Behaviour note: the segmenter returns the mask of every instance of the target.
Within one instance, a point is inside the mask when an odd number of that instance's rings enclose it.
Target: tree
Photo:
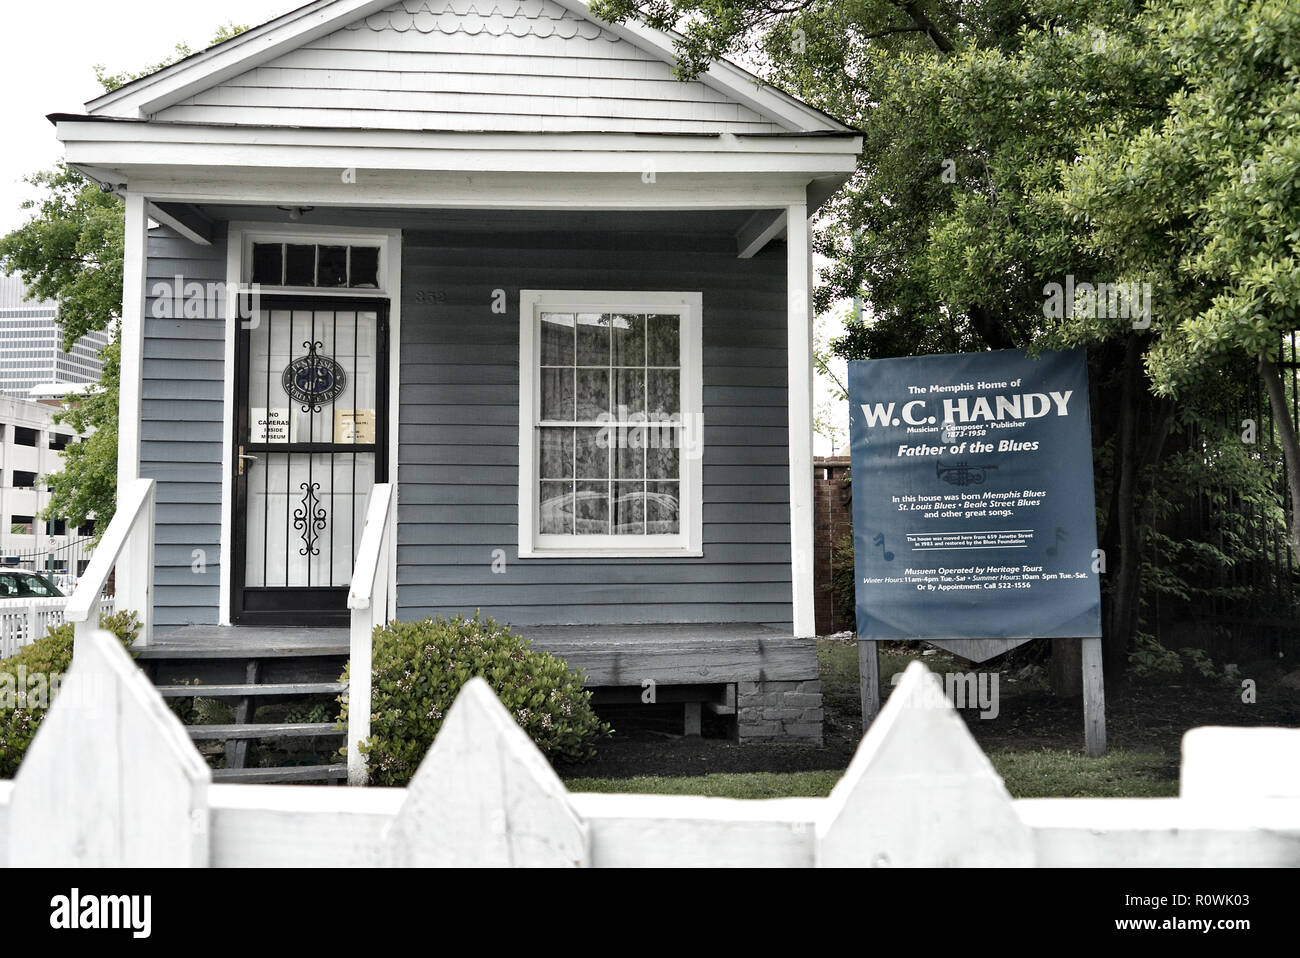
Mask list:
[[[712,56],[745,51],[764,78],[863,130],[864,148],[856,174],[825,211],[814,243],[833,263],[823,274],[816,305],[860,295],[870,304],[871,321],[851,325],[834,349],[846,359],[1089,343],[1101,545],[1110,559],[1103,583],[1108,668],[1122,668],[1139,629],[1144,589],[1179,588],[1147,559],[1157,523],[1170,507],[1154,483],[1172,449],[1184,449],[1190,428],[1207,429],[1226,403],[1219,390],[1183,393],[1177,405],[1147,377],[1148,333],[1123,316],[1085,317],[1081,311],[1054,321],[1044,308],[1044,286],[1071,276],[1094,281],[1146,280],[1165,297],[1202,295],[1199,287],[1178,276],[1176,256],[1153,255],[1136,263],[1119,244],[1095,243],[1064,193],[1077,159],[1111,131],[1130,136],[1161,127],[1189,76],[1173,68],[1183,55],[1134,0],[994,0],[979,4],[920,0],[816,0],[792,4],[779,0],[602,0],[593,8],[611,18],[641,15],[654,25],[681,29],[679,76],[695,76]],[[1240,370],[1223,365],[1216,386],[1240,389]],[[1216,70],[1213,40],[1197,51],[1207,76]]]
[[[87,439],[69,444],[64,452],[62,470],[44,478],[51,491],[42,519],[64,518],[70,526],[83,526],[90,517],[98,517],[97,532],[101,534],[115,510],[119,339],[115,330],[122,303],[124,212],[122,201],[65,166],[31,176],[28,181],[47,191],[44,200],[26,202],[23,207],[37,211],[26,224],[0,239],[0,259],[7,273],[19,272],[35,296],[56,301],[65,351],[88,331],[114,328],[111,345],[100,353],[103,366],[99,385],[55,415],[56,422],[69,424],[78,434],[95,430]]]
[[[1257,365],[1285,459],[1291,504],[1288,545],[1300,559],[1300,452],[1292,404],[1275,359],[1284,337],[1300,326],[1300,92],[1295,69],[1300,60],[1300,7],[1289,0],[1163,0],[1147,12],[1142,26],[1166,52],[1170,71],[1180,79],[1179,89],[1169,98],[1167,119],[1140,131],[1109,123],[1065,176],[1063,202],[1088,229],[1088,247],[1121,263],[1129,274],[1158,270],[1164,280],[1159,321],[1154,323],[1144,358],[1156,393],[1183,400],[1206,388],[1243,357]]]
[[[22,208],[34,211],[27,223],[0,239],[0,263],[7,274],[19,273],[35,296],[56,301],[65,351],[89,331],[113,329],[113,339],[101,354],[103,369],[97,388],[58,413],[54,421],[68,424],[79,433],[95,430],[91,436],[66,448],[61,471],[44,478],[51,490],[50,501],[41,517],[47,519],[61,518],[78,527],[94,515],[100,535],[115,511],[116,487],[120,340],[116,328],[122,301],[124,229],[124,205],[118,197],[106,192],[74,170],[62,165],[30,176],[27,181],[43,190],[43,199],[25,202]],[[190,54],[188,46],[179,43],[170,57],[138,74],[107,74],[102,66],[95,66],[96,77],[107,92]],[[219,29],[213,43],[219,43],[247,29],[229,23]]]

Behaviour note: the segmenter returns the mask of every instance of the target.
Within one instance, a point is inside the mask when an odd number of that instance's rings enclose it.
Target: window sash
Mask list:
[[[520,320],[527,333],[527,353],[521,353],[521,364],[527,364],[530,386],[520,399],[530,404],[522,423],[529,435],[521,435],[521,467],[527,459],[527,470],[520,473],[521,521],[527,504],[527,521],[520,524],[520,556],[582,554],[613,556],[699,555],[700,463],[689,461],[686,453],[695,429],[686,419],[700,415],[700,387],[699,294],[665,293],[568,294],[555,291],[522,291]],[[674,392],[676,412],[649,419],[644,409],[622,410],[611,399],[612,413],[604,418],[542,418],[543,370],[671,371],[679,375]],[[576,464],[569,469],[571,476],[551,476],[542,468],[542,429],[594,429],[628,433],[642,429],[673,437],[671,445],[679,451],[674,475],[649,475],[643,459],[640,476],[619,476],[614,458],[618,447],[614,447],[608,469],[601,476],[579,477]],[[577,315],[676,316],[676,365],[665,364],[661,356],[650,366],[649,345],[643,347],[647,365],[615,364],[613,335],[610,339],[608,364],[578,366]],[[619,482],[641,486],[641,522],[654,521],[648,506],[649,496],[675,489],[677,532],[615,532],[615,506]],[[574,363],[556,363],[553,357],[543,357],[543,314],[574,314]],[[611,531],[591,534],[577,531],[579,486],[583,485],[607,487],[605,518]],[[544,531],[542,483],[568,484],[573,522],[568,533]]]

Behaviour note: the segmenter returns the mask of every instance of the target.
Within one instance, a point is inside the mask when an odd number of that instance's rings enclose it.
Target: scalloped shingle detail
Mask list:
[[[425,34],[437,32],[449,35],[461,32],[473,36],[485,33],[494,36],[510,35],[519,38],[524,36],[599,39],[603,32],[600,26],[546,0],[403,0],[393,6],[347,26],[347,30],[361,30],[405,32],[412,29]],[[617,37],[606,35],[608,41],[617,41]]]

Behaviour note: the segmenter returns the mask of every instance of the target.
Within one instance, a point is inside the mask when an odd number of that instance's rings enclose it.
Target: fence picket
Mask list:
[[[95,629],[79,643],[52,709],[39,728],[14,781],[8,813],[8,865],[13,867],[142,866],[206,866],[209,853],[207,790],[212,775],[181,725],[114,635]]]
[[[571,808],[564,785],[532,741],[522,731],[482,678],[468,681],[453,704],[436,739],[408,787],[406,798],[386,839],[392,863],[403,866],[476,866],[569,867],[587,864],[587,828]]]
[[[925,666],[911,665],[829,798],[752,801],[668,795],[571,794],[481,678],[466,684],[408,789],[212,784],[209,770],[160,696],[110,633],[96,630],[78,644],[73,666],[13,782],[0,781],[0,865],[313,866],[431,865],[695,866],[972,865],[1227,867],[1300,865],[1300,729],[1195,729],[1184,737],[1183,797],[1168,799],[1012,799]]]
[[[941,690],[934,675],[919,662],[914,661],[863,739],[844,776],[829,795],[817,826],[819,864],[823,866],[1024,866],[1033,864],[1032,836],[1019,818],[1003,782]]]

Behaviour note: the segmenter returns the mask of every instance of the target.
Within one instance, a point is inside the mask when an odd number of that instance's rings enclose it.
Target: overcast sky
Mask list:
[[[110,73],[137,71],[166,57],[180,41],[197,51],[207,46],[220,25],[231,21],[254,26],[299,6],[306,0],[220,0],[216,3],[187,0],[118,0],[112,3],[69,0],[50,5],[32,0],[6,0],[0,38],[0,88],[6,92],[0,103],[1,128],[9,130],[0,149],[0,234],[15,228],[27,218],[19,206],[32,192],[22,181],[27,174],[52,166],[62,155],[47,113],[83,113],[85,102],[102,92],[95,80],[94,65],[102,62]]]
[[[0,34],[0,87],[7,95],[0,99],[0,127],[11,131],[0,149],[0,235],[20,226],[29,216],[19,205],[34,193],[22,180],[28,174],[51,167],[61,158],[61,148],[45,115],[53,113],[82,113],[85,102],[102,92],[95,79],[94,66],[102,63],[109,73],[135,72],[168,56],[179,41],[197,51],[207,46],[220,26],[232,22],[254,27],[301,5],[307,0],[220,0],[216,3],[187,0],[120,0],[114,3],[68,0],[53,6],[29,0],[6,0]],[[831,445],[819,436],[817,453],[829,454]],[[828,399],[825,384],[818,382],[818,402]]]

